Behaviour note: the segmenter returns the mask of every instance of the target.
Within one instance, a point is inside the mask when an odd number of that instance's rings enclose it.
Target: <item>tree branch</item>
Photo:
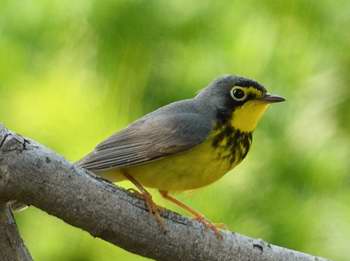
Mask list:
[[[13,215],[9,206],[9,204],[1,203],[0,206],[0,259],[3,261],[31,261],[32,259],[23,242],[18,232],[16,224]]]
[[[127,191],[112,184],[82,169],[76,167],[52,151],[35,142],[15,134],[0,125],[0,198],[7,200],[15,200],[35,206],[67,222],[88,232],[92,235],[103,239],[136,254],[164,261],[211,260],[234,260],[243,261],[247,260],[312,261],[323,261],[327,259],[320,258],[272,245],[260,240],[250,238],[228,231],[223,231],[224,240],[218,240],[211,231],[206,231],[201,224],[165,209],[162,213],[167,231],[163,233],[155,220],[150,216],[143,201],[135,197]]]

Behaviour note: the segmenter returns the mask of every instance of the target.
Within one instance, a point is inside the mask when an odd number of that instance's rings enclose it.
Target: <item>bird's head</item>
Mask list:
[[[234,76],[230,75],[219,78],[214,81],[197,96],[201,100],[207,102],[210,107],[215,108],[216,112],[216,120],[220,123],[225,124],[229,123],[234,128],[244,132],[251,132],[255,129],[257,124],[270,104],[284,101],[284,98],[276,95],[270,95],[263,86],[257,82],[243,77]]]

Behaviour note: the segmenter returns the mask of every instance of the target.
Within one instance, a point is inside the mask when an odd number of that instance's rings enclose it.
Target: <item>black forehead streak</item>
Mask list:
[[[241,77],[240,76],[237,80],[235,85],[237,86],[244,87],[253,87],[264,93],[266,92],[266,90],[264,86],[263,86],[259,83],[253,80],[248,79]]]
[[[244,87],[253,87],[259,90],[264,93],[266,92],[266,89],[261,85],[257,82],[253,80],[248,79],[240,77],[237,80],[235,85],[237,86]]]
[[[267,91],[264,86],[255,81],[244,77],[231,75],[226,76],[222,77],[221,77],[215,80],[214,84],[219,87],[225,86],[223,87],[231,87],[235,86],[246,87],[246,88],[251,87],[255,88],[263,93],[266,93]]]

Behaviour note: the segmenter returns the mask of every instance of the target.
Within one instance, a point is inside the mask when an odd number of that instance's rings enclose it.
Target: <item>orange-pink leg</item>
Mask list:
[[[155,218],[157,222],[161,227],[164,231],[165,229],[164,221],[163,221],[160,215],[159,208],[154,202],[152,198],[152,196],[143,186],[140,182],[139,182],[133,177],[127,173],[124,172],[123,174],[129,181],[133,183],[140,192],[137,191],[133,189],[128,190],[134,193],[138,196],[144,199],[144,200],[149,211]]]
[[[172,202],[178,206],[184,209],[193,215],[195,220],[196,220],[200,222],[207,228],[211,229],[219,239],[222,239],[223,238],[219,230],[216,225],[213,224],[205,218],[202,214],[190,207],[185,204],[169,194],[168,191],[163,191],[159,190],[160,194],[166,199]]]

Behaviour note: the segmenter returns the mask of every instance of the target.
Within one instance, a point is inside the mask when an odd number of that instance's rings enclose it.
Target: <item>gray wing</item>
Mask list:
[[[173,154],[187,150],[204,141],[207,137],[212,128],[211,122],[204,117],[197,113],[178,113],[174,115],[166,114],[154,115],[151,117],[146,117],[136,122],[125,129],[113,135],[98,145],[93,151],[76,164],[82,167],[94,171],[103,171],[111,169],[143,164]]]

